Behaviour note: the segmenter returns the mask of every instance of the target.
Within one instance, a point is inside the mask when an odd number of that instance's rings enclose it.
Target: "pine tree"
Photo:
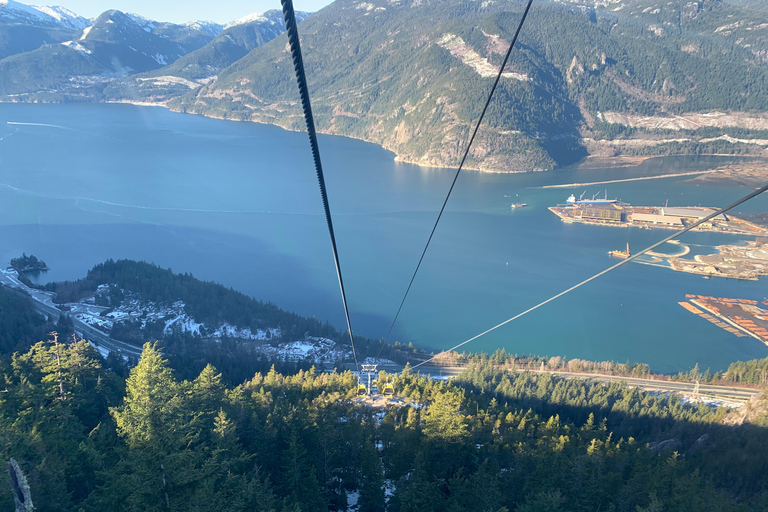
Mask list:
[[[169,447],[173,438],[178,436],[181,422],[179,417],[180,401],[177,392],[178,385],[166,361],[157,349],[157,344],[146,343],[138,364],[132,369],[126,382],[126,396],[122,407],[111,411],[117,425],[118,433],[125,438],[130,447],[165,448]]]
[[[384,512],[384,480],[382,469],[381,461],[378,453],[370,439],[365,442],[360,454],[360,468],[361,476],[359,489],[360,493],[358,504],[358,512]]]

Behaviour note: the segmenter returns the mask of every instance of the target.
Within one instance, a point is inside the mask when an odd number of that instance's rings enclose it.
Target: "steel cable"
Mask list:
[[[305,120],[309,137],[315,167],[331,242],[332,249],[346,320],[348,332],[357,371],[359,372],[359,366],[357,358],[347,301],[345,292],[337,247],[322,165],[319,150],[314,120],[313,118],[301,51],[300,43],[292,0],[281,0],[282,8],[289,42]]]
[[[594,280],[634,260],[640,256],[650,251],[704,223],[726,212],[768,190],[768,184],[740,199],[726,207],[720,209],[702,218],[690,225],[657,242],[633,255],[573,286],[526,310],[463,342],[458,344],[447,350],[439,353],[413,366],[415,368],[423,365],[433,360],[442,354],[453,351],[543,306],[569,293]]]
[[[411,279],[399,306],[395,316],[376,357],[377,359],[384,347],[384,343],[388,340],[401,311],[433,237],[437,228],[464,164],[467,158],[472,145],[478,132],[479,127],[482,122],[504,70],[532,4],[532,0],[528,0],[527,4],[506,54],[504,58],[484,106],[472,133],[450,187],[435,222]]]

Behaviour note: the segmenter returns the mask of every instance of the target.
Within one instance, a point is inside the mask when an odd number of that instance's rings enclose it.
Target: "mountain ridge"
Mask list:
[[[763,144],[732,142],[738,133],[760,136],[763,128],[750,126],[752,114],[768,112],[764,91],[768,89],[768,73],[763,50],[768,48],[766,16],[714,1],[676,2],[662,10],[658,1],[638,0],[630,2],[549,2],[534,6],[465,167],[494,172],[542,170],[573,163],[584,157],[650,156],[669,154],[714,153],[768,155]],[[300,30],[318,131],[364,139],[396,152],[398,160],[433,166],[456,166],[523,7],[520,2],[490,2],[481,6],[452,0],[399,2],[338,0],[309,18]],[[176,111],[276,124],[292,131],[303,129],[283,40],[266,44],[223,71],[215,81],[168,104]],[[629,120],[630,116],[666,123],[682,115],[698,116],[699,129],[671,127],[653,128]],[[706,123],[720,111],[737,120],[726,126]],[[723,91],[730,87],[744,91],[730,96]],[[712,88],[709,83],[724,83],[726,87]]]
[[[658,0],[547,1],[534,6],[464,168],[492,172],[548,170],[590,158],[633,163],[651,156],[693,154],[768,155],[768,16],[755,0],[707,0],[662,2]],[[395,153],[398,160],[427,166],[456,167],[524,6],[518,0],[490,0],[481,4],[459,0],[338,0],[301,23],[300,34],[318,131],[374,142]],[[0,101],[122,101],[161,104],[179,112],[273,124],[292,130],[304,130],[279,10],[237,19],[212,37],[203,45],[189,44],[179,57],[129,68],[93,67],[85,44],[76,39],[61,39],[69,52],[60,49],[55,59],[44,48],[0,60]],[[189,40],[151,20],[143,24],[145,33],[181,43]],[[29,69],[47,69],[45,77],[29,74]]]

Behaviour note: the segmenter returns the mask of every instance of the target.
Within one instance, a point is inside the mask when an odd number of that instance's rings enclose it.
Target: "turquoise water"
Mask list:
[[[314,315],[341,328],[343,319],[330,248],[306,135],[273,127],[176,114],[157,108],[122,105],[0,105],[0,261],[6,261],[22,252],[33,253],[50,264],[47,280],[75,279],[106,258],[142,259],[218,282],[305,315]],[[723,161],[712,158],[652,159],[635,168],[499,175],[469,172],[461,176],[394,333],[396,339],[435,349],[450,347],[615,263],[605,254],[626,244],[637,249],[666,236],[669,232],[563,224],[545,208],[587,188],[589,196],[608,187],[608,195],[635,204],[726,205],[745,193],[745,189],[685,185],[675,178],[566,189],[533,188],[548,184],[596,181],[709,168]],[[765,283],[702,278],[642,264],[631,264],[464,347],[471,351],[490,351],[503,346],[510,352],[647,362],[660,372],[687,369],[697,364],[719,370],[734,360],[768,356],[768,347],[750,338],[737,338],[679,307],[686,293],[762,299],[767,295]],[[371,143],[322,135],[320,141],[354,329],[362,334],[378,338],[386,333],[454,172],[393,162],[394,155]],[[739,237],[693,233],[683,238],[699,252]],[[759,197],[741,211],[768,211],[768,197]],[[529,207],[510,211],[516,196]],[[668,246],[665,251],[675,253],[680,247]]]

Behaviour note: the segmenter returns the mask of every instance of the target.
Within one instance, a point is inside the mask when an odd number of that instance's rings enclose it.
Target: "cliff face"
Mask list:
[[[661,3],[645,0],[581,5],[554,2],[534,5],[500,83],[466,167],[495,172],[545,170],[590,156],[720,153],[763,154],[768,104],[768,65],[761,56],[768,47],[768,16],[752,9],[711,1]],[[456,166],[519,20],[523,5],[518,2],[463,2],[455,0],[378,0],[370,2],[338,0],[300,24],[304,56],[318,129],[323,132],[373,141],[396,153],[399,160],[437,166]],[[291,129],[304,129],[284,35],[255,50],[219,74],[216,80],[170,103],[178,111],[275,124]]]

